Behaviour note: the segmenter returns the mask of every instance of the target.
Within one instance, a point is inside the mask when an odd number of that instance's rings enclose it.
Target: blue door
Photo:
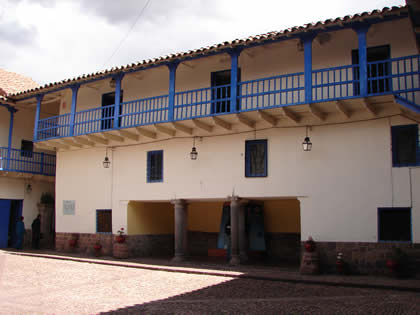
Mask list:
[[[11,200],[6,200],[0,199],[0,248],[7,248],[8,246],[8,242],[9,222],[10,218]]]

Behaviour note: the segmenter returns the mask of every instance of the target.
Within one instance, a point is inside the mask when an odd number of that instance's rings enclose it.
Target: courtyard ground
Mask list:
[[[40,252],[23,254],[0,250],[0,314],[128,314],[221,314],[303,314],[420,314],[420,280],[400,280],[365,277],[339,277],[316,276],[302,277],[290,271],[269,267],[265,268],[252,266],[230,267],[192,262],[182,265],[172,265],[168,260],[117,261],[110,259],[95,259]]]

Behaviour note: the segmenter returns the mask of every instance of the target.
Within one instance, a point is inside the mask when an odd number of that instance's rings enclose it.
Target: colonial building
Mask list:
[[[140,62],[49,84],[11,95],[14,102],[36,109],[34,135],[35,147],[57,151],[56,190],[56,216],[57,248],[66,250],[69,239],[78,238],[77,251],[89,251],[95,242],[102,243],[104,255],[112,252],[112,238],[121,228],[125,229],[131,254],[136,256],[171,255],[183,260],[189,255],[209,255],[231,247],[231,263],[244,261],[255,252],[264,252],[268,258],[295,262],[300,256],[300,242],[312,236],[317,243],[323,265],[328,267],[335,262],[337,251],[357,271],[370,272],[385,265],[386,256],[393,247],[399,247],[413,255],[420,247],[420,160],[419,139],[420,105],[419,58],[415,27],[416,11],[406,6],[388,8],[269,33]],[[47,98],[57,100],[57,106],[46,111]]]
[[[13,247],[15,240],[15,228],[17,220],[23,215],[25,218],[26,228],[30,228],[30,224],[37,214],[37,206],[43,193],[54,194],[55,153],[42,150],[33,150],[33,136],[35,112],[34,106],[30,107],[24,102],[17,103],[7,98],[11,94],[38,87],[38,84],[29,78],[15,73],[0,69],[0,248]]]

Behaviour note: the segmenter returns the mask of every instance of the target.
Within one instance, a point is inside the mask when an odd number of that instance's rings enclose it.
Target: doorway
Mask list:
[[[0,248],[4,248],[11,247],[15,244],[16,240],[16,233],[15,231],[17,222],[22,215],[23,200],[0,199]]]
[[[115,107],[109,105],[114,105],[115,103],[115,92],[110,92],[112,93],[106,93],[102,95],[102,111],[101,130],[115,129],[114,128],[114,121]],[[120,103],[122,103],[123,99],[123,91],[121,91],[120,98]],[[120,127],[121,123],[121,117],[119,117],[118,122],[118,127]],[[122,108],[120,105],[119,110],[119,111],[120,116],[122,112]]]

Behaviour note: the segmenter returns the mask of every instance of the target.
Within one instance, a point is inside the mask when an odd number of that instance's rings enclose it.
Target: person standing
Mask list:
[[[31,227],[32,229],[32,248],[34,249],[38,249],[40,248],[39,244],[40,242],[41,226],[41,222],[40,220],[41,216],[39,213],[37,217],[36,217],[32,223]]]
[[[24,240],[25,228],[24,221],[23,223],[24,218],[22,215],[20,219],[16,224],[16,238],[17,236],[16,243],[16,249],[22,249]]]

